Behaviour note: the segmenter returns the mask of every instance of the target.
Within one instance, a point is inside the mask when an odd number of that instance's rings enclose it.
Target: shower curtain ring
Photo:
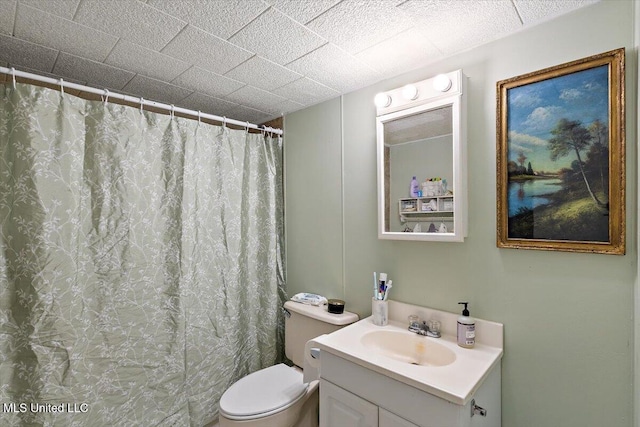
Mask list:
[[[16,87],[16,78],[15,71],[16,71],[14,67],[12,67],[11,70],[12,74],[12,78],[13,88],[15,91]]]
[[[247,132],[249,132],[249,123],[250,122],[246,121],[245,130]]]
[[[60,78],[59,82],[60,86],[60,90],[61,92],[63,96],[64,94],[64,82],[62,78]]]
[[[104,90],[105,94],[104,102],[105,106],[108,102],[109,94],[109,90],[105,88]]]
[[[174,117],[174,111],[175,107],[172,103],[171,107],[170,116],[172,120]]]
[[[226,116],[223,116],[222,125],[223,123],[223,128],[227,127],[226,126],[226,120],[227,122]]]
[[[142,114],[143,110],[144,102],[144,98],[142,97],[140,97],[140,111]]]
[[[202,123],[201,122],[201,112],[202,111],[198,110],[198,124]]]

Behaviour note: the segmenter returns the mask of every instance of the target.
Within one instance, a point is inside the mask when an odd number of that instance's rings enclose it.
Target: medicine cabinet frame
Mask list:
[[[397,240],[452,242],[463,242],[467,234],[467,172],[466,149],[466,101],[464,95],[465,78],[461,69],[407,86],[379,94],[376,98],[377,110],[376,127],[377,141],[378,213],[378,239]],[[393,174],[390,157],[391,150],[385,142],[385,127],[397,120],[443,109],[451,109],[451,158],[442,160],[451,162],[451,176],[446,176],[447,188],[453,192],[452,196],[434,197],[437,211],[422,211],[418,206],[432,199],[426,196],[414,199],[416,204],[415,212],[403,212],[401,208],[402,203],[411,203],[412,199],[409,194],[410,178],[406,180],[405,198],[391,200],[391,182]],[[399,217],[401,224],[406,224],[405,228],[416,230],[415,224],[420,224],[421,231],[391,231],[390,220],[395,215]],[[427,231],[434,223],[438,224],[442,223],[454,225],[444,230]],[[424,144],[424,149],[428,150],[429,140],[418,138],[414,144]],[[413,171],[409,174],[418,175],[429,171]],[[448,210],[452,198],[453,212]],[[441,203],[447,203],[445,210]],[[426,176],[422,176],[417,179],[422,180]],[[447,84],[442,85],[443,78]],[[379,101],[382,96],[382,106]]]

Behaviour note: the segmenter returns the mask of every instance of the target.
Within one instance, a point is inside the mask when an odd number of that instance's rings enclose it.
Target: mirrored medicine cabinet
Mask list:
[[[465,78],[461,69],[376,95],[377,126],[378,199],[379,239],[463,242],[467,232],[466,131],[466,110],[464,92]]]

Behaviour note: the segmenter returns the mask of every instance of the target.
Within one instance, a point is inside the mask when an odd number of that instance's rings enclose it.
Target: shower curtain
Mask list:
[[[282,139],[100,101],[89,101],[46,88],[20,84],[0,96],[0,426],[202,426],[216,418],[220,394],[238,378],[282,359],[283,323],[281,306],[284,296],[282,159]]]

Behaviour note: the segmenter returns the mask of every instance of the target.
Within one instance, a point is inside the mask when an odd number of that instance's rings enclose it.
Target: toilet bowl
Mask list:
[[[306,342],[320,335],[332,332],[358,320],[358,316],[354,313],[330,314],[324,306],[316,307],[287,301],[284,308],[289,314],[285,321],[285,350],[287,357],[293,361],[296,366],[290,367],[284,364],[278,364],[255,372],[237,381],[223,393],[219,405],[219,427],[318,427],[319,391],[319,379],[304,383],[302,371],[298,367],[304,366],[304,349]]]
[[[245,377],[232,385],[223,395],[220,402],[220,427],[232,426],[255,427],[317,427],[318,401],[318,380],[303,384],[302,373],[295,369],[284,364],[279,364],[261,370]]]

